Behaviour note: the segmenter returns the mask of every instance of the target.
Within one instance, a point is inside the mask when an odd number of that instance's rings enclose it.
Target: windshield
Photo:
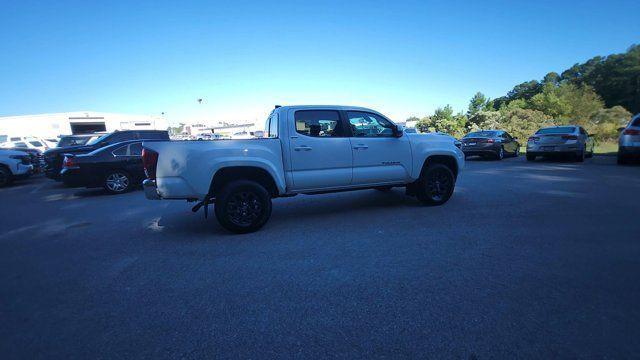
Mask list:
[[[496,131],[481,131],[477,132],[473,132],[468,134],[463,138],[480,137],[495,137],[497,133]]]
[[[88,142],[87,140],[86,145],[93,145],[98,143],[107,138],[110,134],[104,134],[104,135],[97,137],[92,137]]]
[[[572,133],[575,131],[575,127],[569,126],[564,126],[566,127],[561,127],[545,128],[538,130],[536,134],[561,134]]]

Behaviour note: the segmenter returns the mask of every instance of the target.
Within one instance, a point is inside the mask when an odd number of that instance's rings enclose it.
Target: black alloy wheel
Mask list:
[[[261,185],[255,182],[246,180],[238,180],[227,184],[216,198],[215,209],[215,214],[218,221],[225,229],[235,233],[247,233],[255,231],[261,228],[268,220],[272,212],[271,196],[267,190]]]
[[[452,195],[455,187],[455,178],[452,171],[446,166],[442,164],[434,164],[427,167],[418,182],[417,195],[418,199],[423,203],[429,205],[440,205],[446,203]]]

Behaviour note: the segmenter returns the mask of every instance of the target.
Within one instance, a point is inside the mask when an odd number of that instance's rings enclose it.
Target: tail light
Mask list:
[[[77,165],[74,162],[74,161],[73,157],[71,157],[65,156],[63,162],[63,168],[73,168]]]
[[[493,139],[487,139],[486,142],[489,143],[493,143],[496,141]]]
[[[640,130],[634,129],[626,129],[623,131],[623,135],[640,135]]]
[[[156,180],[156,171],[158,159],[159,154],[155,151],[143,147],[142,154],[142,158],[145,174],[148,179],[152,180]]]
[[[540,139],[539,137],[531,136],[533,137],[529,137],[528,140],[529,142],[533,141],[534,142],[541,140]]]
[[[564,135],[563,134],[562,139],[567,140],[576,140],[579,138],[575,135]]]

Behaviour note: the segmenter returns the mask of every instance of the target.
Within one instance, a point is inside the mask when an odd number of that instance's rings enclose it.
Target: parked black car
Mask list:
[[[477,155],[485,157],[489,156],[500,160],[507,156],[518,156],[519,154],[520,145],[515,138],[510,135],[505,131],[501,130],[485,130],[470,133],[461,139],[462,146],[461,148],[465,155],[465,157]]]
[[[142,140],[132,140],[109,145],[86,154],[66,154],[61,172],[61,177],[65,185],[72,187],[84,187],[91,188],[104,187],[107,192],[115,194],[123,193],[141,184],[145,177],[142,159]],[[144,140],[146,142],[161,140]]]
[[[167,131],[153,130],[125,130],[106,134],[90,141],[86,145],[58,148],[48,150],[44,153],[46,165],[45,173],[47,177],[54,179],[59,179],[62,168],[62,163],[64,158],[64,154],[85,154],[106,146],[113,144],[131,140],[169,140],[169,135]]]

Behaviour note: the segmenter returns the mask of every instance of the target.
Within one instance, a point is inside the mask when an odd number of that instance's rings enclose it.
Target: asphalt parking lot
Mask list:
[[[104,195],[100,190],[69,189],[39,176],[0,190],[0,294],[0,357],[5,358],[259,358],[288,357],[309,358],[433,357],[442,358],[589,357],[634,358],[640,351],[640,166],[616,166],[614,157],[597,157],[582,164],[557,161],[526,162],[522,157],[497,161],[469,160],[451,201],[442,207],[424,207],[398,189],[385,193],[371,190],[275,200],[272,219],[259,233],[232,236],[201,213],[192,214],[188,202],[148,201],[140,190],[119,196]]]

